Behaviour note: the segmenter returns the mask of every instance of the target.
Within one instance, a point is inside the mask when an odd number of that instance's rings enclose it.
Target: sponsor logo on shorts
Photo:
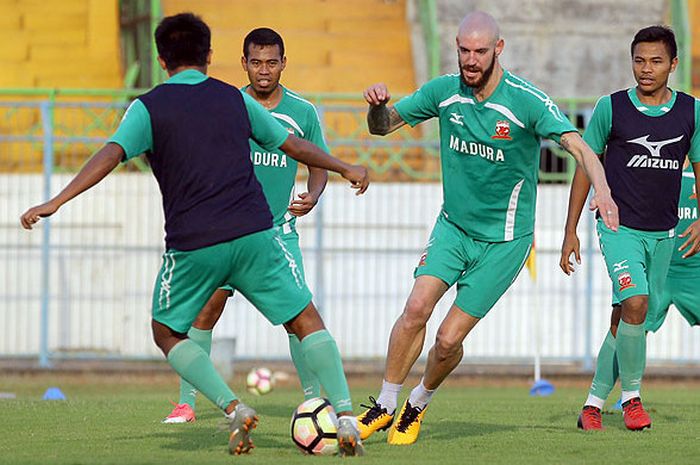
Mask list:
[[[632,277],[630,273],[628,272],[622,272],[624,273],[620,273],[617,277],[619,286],[620,286],[620,291],[624,291],[624,290],[636,287],[636,286],[632,281]]]
[[[509,121],[505,120],[497,120],[495,128],[495,135],[491,136],[492,139],[513,140],[510,136],[510,126]]]
[[[428,253],[429,248],[433,245],[434,241],[434,237],[431,237],[426,245],[426,246],[423,252],[420,257],[419,261],[418,266],[419,267],[425,266],[426,264]]]
[[[171,282],[173,277],[173,273],[176,265],[176,261],[175,256],[171,253],[165,253],[163,256],[163,263],[160,283],[159,298],[159,307],[160,311],[169,309],[171,301],[170,297],[171,291]]]
[[[623,261],[616,263],[613,264],[613,272],[615,273],[629,268],[628,264],[627,266],[626,264],[628,260],[623,260]]]

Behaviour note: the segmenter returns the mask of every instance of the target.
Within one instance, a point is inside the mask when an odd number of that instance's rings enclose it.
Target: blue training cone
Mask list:
[[[544,379],[541,379],[534,382],[530,390],[530,396],[537,396],[544,397],[549,396],[553,394],[555,390],[555,388],[552,383]]]
[[[66,400],[66,398],[62,391],[57,387],[49,387],[46,391],[43,396],[43,400]]]
[[[614,405],[612,408],[612,410],[616,411],[620,411],[622,410],[622,406],[621,397]]]

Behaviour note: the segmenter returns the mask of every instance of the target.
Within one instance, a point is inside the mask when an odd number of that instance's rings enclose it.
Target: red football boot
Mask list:
[[[651,427],[651,419],[647,412],[643,408],[641,400],[638,396],[622,404],[625,426],[630,430],[636,431]]]
[[[591,430],[603,430],[602,421],[602,417],[601,410],[594,406],[587,405],[583,407],[583,408],[581,413],[578,418],[578,422],[577,426],[581,429],[586,431]]]

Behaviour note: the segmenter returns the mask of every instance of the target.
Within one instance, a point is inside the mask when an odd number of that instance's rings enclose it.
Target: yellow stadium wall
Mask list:
[[[693,93],[696,97],[700,95],[700,0],[688,0],[688,9],[690,24],[692,48],[692,81]]]
[[[164,16],[189,11],[201,16],[212,29],[213,62],[210,74],[238,86],[247,83],[247,78],[241,68],[242,42],[248,32],[257,27],[269,27],[279,32],[285,42],[288,65],[282,81],[291,88],[301,93],[332,92],[347,92],[360,94],[364,88],[376,82],[385,82],[394,93],[409,93],[415,88],[409,26],[406,19],[406,0],[242,0],[233,1],[211,0],[162,0]]]
[[[59,1],[25,0],[0,0],[0,36],[0,59],[3,63],[3,70],[0,74],[0,87],[58,87],[115,88],[121,87],[122,77],[119,38],[119,17],[118,0],[63,0]]]

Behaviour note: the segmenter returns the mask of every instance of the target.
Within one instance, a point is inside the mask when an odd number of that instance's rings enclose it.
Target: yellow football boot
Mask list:
[[[377,403],[374,397],[370,396],[369,398],[371,405],[360,404],[361,406],[367,409],[357,417],[361,440],[366,439],[377,431],[382,431],[388,429],[392,424],[394,416],[389,414],[386,409]]]
[[[427,407],[421,410],[420,408],[414,407],[406,400],[397,419],[393,424],[389,431],[387,440],[389,444],[396,445],[409,445],[414,443],[418,438],[422,421]]]

